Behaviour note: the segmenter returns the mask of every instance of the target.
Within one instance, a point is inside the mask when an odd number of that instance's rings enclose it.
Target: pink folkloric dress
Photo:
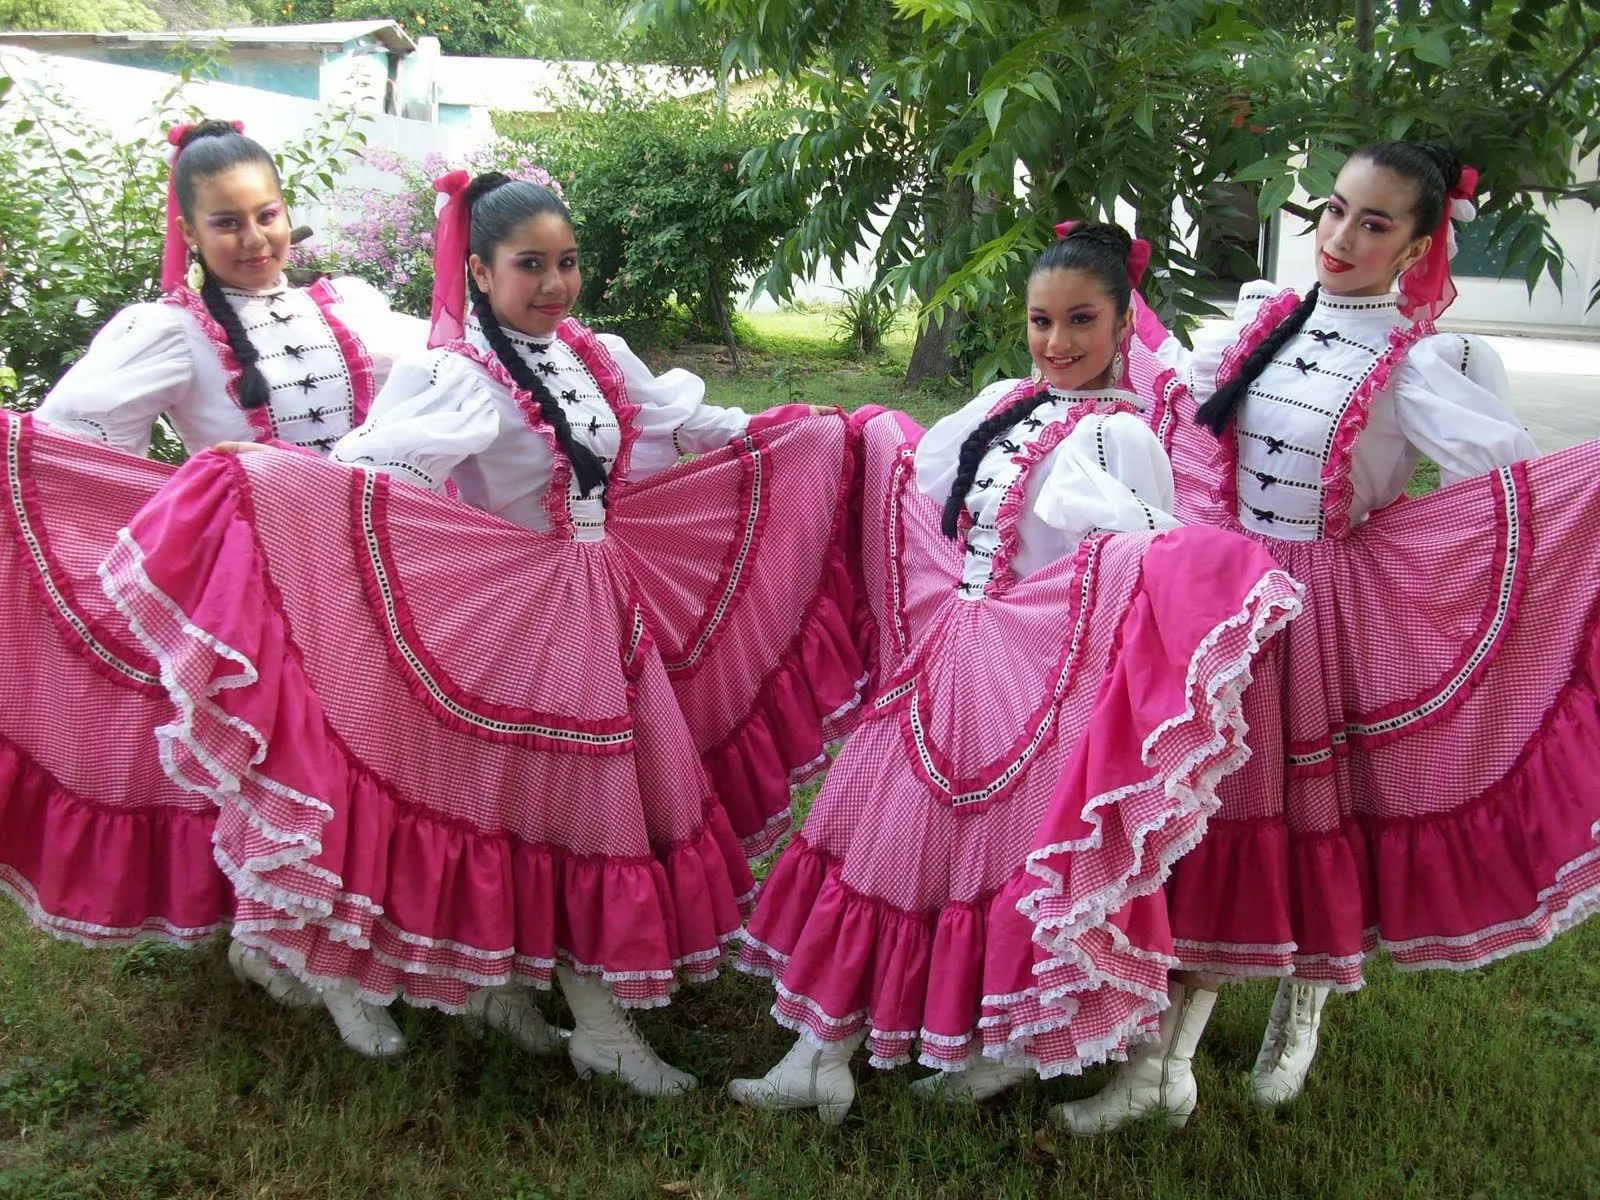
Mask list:
[[[1243,759],[1238,708],[1254,653],[1297,608],[1296,585],[1248,540],[1210,530],[1180,530],[1161,507],[1170,502],[1170,467],[1149,427],[1149,406],[1129,392],[1057,394],[988,449],[970,491],[959,544],[940,533],[938,512],[954,478],[961,441],[982,419],[1033,385],[994,386],[923,436],[898,412],[864,421],[860,570],[877,628],[878,688],[828,775],[811,815],[771,872],[737,965],[776,981],[775,1019],[821,1045],[866,1033],[874,1065],[920,1062],[959,1071],[975,1053],[1031,1064],[1045,1074],[1079,1071],[1147,1034],[1164,1002],[1172,952],[1160,887],[1171,863],[1201,836],[1219,778]]]
[[[359,281],[340,278],[303,290],[227,294],[262,355],[260,367],[273,389],[270,406],[247,414],[231,398],[238,372],[221,330],[189,291],[120,312],[32,415],[0,414],[5,541],[0,557],[0,664],[0,883],[40,929],[89,944],[117,944],[151,936],[187,945],[227,927],[234,900],[226,879],[211,863],[212,802],[168,779],[151,730],[171,719],[172,710],[153,660],[103,593],[97,570],[122,528],[172,475],[172,468],[145,458],[154,419],[167,416],[192,451],[222,440],[276,437],[323,449],[361,415],[400,352],[423,347],[427,325],[390,312],[379,294]]]
[[[744,688],[744,714],[708,707],[708,727],[731,739],[792,700],[790,679],[808,669],[806,629],[833,616],[805,593],[838,572],[838,508],[848,487],[846,429],[836,418],[752,427],[721,449],[672,467],[694,408],[648,394],[648,371],[630,379],[605,344],[571,321],[554,342],[520,351],[551,366],[551,386],[612,472],[609,506],[577,496],[549,429],[477,337],[402,364],[369,424],[338,449],[387,471],[347,470],[288,453],[196,458],[132,521],[105,567],[106,584],[161,667],[179,716],[158,734],[174,776],[215,803],[215,851],[238,896],[232,932],[317,985],[353,985],[371,1002],[396,998],[458,1012],[473,989],[512,983],[547,986],[558,963],[603,981],[623,1005],[664,1005],[680,979],[711,978],[755,888],[729,811],[707,777],[671,668],[689,660],[725,694]],[[397,481],[396,475],[438,486],[452,476],[463,498],[520,512],[531,529]],[[815,754],[797,735],[794,747],[762,742],[749,757],[778,775],[787,807],[787,759]],[[850,699],[810,693],[792,717],[820,746],[822,720]],[[504,451],[526,435],[545,451],[522,462],[537,491],[515,486]],[[860,664],[832,662],[823,677],[853,691]],[[676,590],[658,610],[649,590],[681,563]],[[761,836],[775,814],[743,814]],[[848,651],[849,629],[828,635]]]
[[[1364,959],[1383,947],[1402,969],[1467,969],[1544,944],[1600,906],[1600,794],[1589,782],[1600,768],[1600,626],[1600,508],[1593,499],[1600,447],[1593,443],[1541,458],[1502,398],[1509,391],[1499,361],[1483,343],[1402,320],[1391,297],[1326,296],[1252,387],[1227,436],[1219,441],[1184,413],[1172,452],[1181,517],[1253,535],[1307,588],[1306,611],[1264,657],[1245,707],[1256,757],[1219,789],[1224,801],[1205,842],[1179,866],[1170,889],[1173,927],[1184,966],[1225,975],[1288,974],[1346,991],[1362,985]],[[1242,299],[1231,336],[1198,347],[1191,361],[1195,395],[1203,400],[1299,301],[1251,288]],[[1445,488],[1415,501],[1402,493],[1423,452],[1439,464]]]

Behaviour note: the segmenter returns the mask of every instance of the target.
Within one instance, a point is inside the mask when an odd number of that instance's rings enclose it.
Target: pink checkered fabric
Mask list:
[[[1401,500],[1340,537],[1311,542],[1259,539],[1308,590],[1307,611],[1258,666],[1259,683],[1245,699],[1255,759],[1222,787],[1223,807],[1204,845],[1178,867],[1170,892],[1178,951],[1186,966],[1227,975],[1288,974],[1347,990],[1363,984],[1363,961],[1382,947],[1402,969],[1469,968],[1540,946],[1600,908],[1600,796],[1583,783],[1600,765],[1600,716],[1595,703],[1600,567],[1592,545],[1600,514],[1593,487],[1600,443],[1592,443],[1458,483],[1420,500]],[[1194,425],[1191,411],[1181,412],[1172,455],[1183,518],[1233,529],[1231,444]]]
[[[907,1062],[920,1041],[923,1063],[959,1070],[976,1051],[1030,1061],[1049,1074],[1078,1069],[1125,1046],[1164,1001],[1146,977],[1173,961],[1159,889],[1168,862],[1201,835],[1216,777],[1241,758],[1233,696],[1261,639],[1296,607],[1294,585],[1248,540],[1207,530],[1091,537],[1075,555],[1018,581],[997,582],[977,601],[959,598],[960,553],[938,529],[938,513],[908,475],[903,417],[887,412],[865,423],[862,574],[879,631],[879,680],[858,728],[832,767],[811,815],[770,876],[741,952],[740,968],[776,978],[775,1018],[822,1043],[866,1029],[875,1065]],[[1103,764],[1057,790],[1077,743],[1098,728]],[[1134,700],[1128,679],[1163,680],[1171,691]],[[1047,970],[1064,1003],[1043,995],[1032,973]],[[1064,841],[1044,846],[1039,876],[1029,873],[1030,852],[1057,833]],[[1214,707],[1193,697],[1232,696]],[[1145,832],[1130,840],[1128,819]],[[1108,928],[1125,921],[1120,942]],[[1158,581],[1182,579],[1172,592]]]
[[[172,717],[155,661],[139,648],[101,588],[96,569],[122,524],[171,476],[171,469],[36,424],[29,418],[0,412],[0,463],[7,548],[0,556],[0,675],[5,693],[0,708],[0,885],[42,930],[86,944],[121,944],[148,937],[192,945],[225,926],[232,907],[232,893],[211,859],[212,804],[168,780],[150,730]]]
[[[647,611],[668,679],[717,795],[749,857],[767,854],[790,826],[790,788],[825,768],[824,741],[842,736],[854,719],[866,670],[852,639],[855,585],[845,557],[852,461],[845,422],[833,416],[759,428],[722,453],[723,467],[714,471],[688,464],[615,490],[607,527]],[[718,514],[711,520],[683,511],[683,474],[693,474],[697,512]]]
[[[825,498],[841,491],[825,464],[845,461],[840,421],[787,424],[673,471],[636,518],[624,489],[611,502],[620,533],[595,543],[536,533],[387,480],[292,455],[199,456],[131,523],[105,568],[138,636],[162,661],[180,717],[162,737],[172,771],[215,801],[217,856],[239,895],[233,931],[317,984],[352,983],[366,996],[460,1009],[472,988],[510,981],[547,985],[557,962],[602,978],[623,1004],[664,1004],[679,980],[711,978],[755,888],[735,832],[706,775],[660,650],[663,642],[632,564],[687,560],[746,521],[753,457],[779,482],[808,473]],[[755,606],[788,593],[763,577],[784,565],[756,543],[717,653],[738,657]],[[773,629],[799,629],[802,617],[773,609],[764,618]],[[645,528],[657,542],[637,555],[622,542]],[[719,597],[708,595],[700,608],[710,621]],[[725,679],[761,680],[754,668]]]

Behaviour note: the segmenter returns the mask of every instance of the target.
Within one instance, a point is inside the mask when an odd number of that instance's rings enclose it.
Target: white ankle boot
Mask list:
[[[843,1122],[853,1102],[855,1089],[848,1061],[866,1038],[865,1031],[820,1050],[802,1036],[779,1062],[760,1079],[731,1079],[727,1090],[733,1099],[746,1106],[776,1111],[815,1107],[821,1120],[826,1124],[837,1125]]]
[[[530,989],[523,986],[510,985],[494,988],[484,988],[470,994],[467,1001],[467,1018],[475,1024],[495,1028],[505,1033],[523,1049],[535,1055],[544,1056],[553,1053],[569,1035],[568,1031],[550,1026],[536,1005]]]
[[[641,1036],[626,1011],[620,1007],[602,982],[581,977],[559,965],[555,971],[574,1017],[574,1029],[567,1044],[569,1056],[581,1080],[597,1075],[614,1075],[642,1096],[657,1097],[692,1090],[696,1085],[695,1077],[664,1062]]]
[[[1299,1096],[1317,1051],[1321,1015],[1330,990],[1326,987],[1287,978],[1280,981],[1268,1027],[1251,1075],[1253,1098],[1264,1108],[1288,1102]]]
[[[1135,1048],[1110,1085],[1090,1098],[1055,1106],[1048,1112],[1052,1121],[1076,1136],[1090,1136],[1116,1129],[1147,1114],[1162,1112],[1170,1126],[1183,1127],[1196,1107],[1197,1090],[1192,1071],[1192,1057],[1215,1003],[1216,993],[1174,982],[1169,985],[1169,1007],[1161,1015],[1159,1041]]]
[[[316,990],[301,982],[284,969],[274,965],[267,954],[236,940],[229,943],[228,962],[233,974],[240,983],[261,986],[274,1001],[287,1007],[305,1009],[322,1007],[323,1002]]]
[[[948,1103],[977,1102],[996,1096],[1027,1079],[1034,1072],[1026,1067],[1009,1065],[995,1059],[985,1057],[976,1049],[971,1055],[966,1069],[958,1072],[941,1072],[913,1081],[910,1089],[918,1095]]]
[[[362,1001],[351,988],[326,988],[321,991],[322,1002],[334,1021],[346,1046],[365,1057],[384,1058],[396,1056],[405,1049],[404,1037],[386,1007]]]

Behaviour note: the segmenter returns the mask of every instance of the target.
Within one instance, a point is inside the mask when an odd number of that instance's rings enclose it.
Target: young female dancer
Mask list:
[[[1168,460],[1149,424],[1150,401],[1123,388],[1133,323],[1130,238],[1115,225],[1076,224],[1037,257],[1028,282],[1028,331],[1036,378],[998,382],[922,436],[894,412],[866,421],[862,571],[878,634],[877,695],[832,767],[812,812],[767,881],[738,964],[776,981],[775,1019],[800,1034],[793,1049],[763,1077],[732,1082],[734,1099],[761,1108],[817,1108],[824,1120],[841,1121],[855,1094],[848,1060],[865,1041],[877,1067],[906,1063],[920,1040],[920,1062],[946,1071],[924,1087],[943,1096],[990,1096],[1034,1071],[1051,1076],[1121,1053],[1156,1023],[1171,957],[1159,887],[1172,861],[1202,835],[1217,779],[1239,764],[1238,704],[1255,651],[1297,609],[1296,585],[1244,538],[1174,527]]]
[[[151,876],[152,866],[184,858],[176,845],[203,841],[206,810],[154,819],[152,805],[179,805],[146,744],[163,706],[154,665],[130,645],[115,613],[100,610],[96,580],[72,579],[109,551],[115,531],[171,472],[75,445],[50,431],[56,428],[142,458],[150,447],[152,422],[164,416],[192,453],[228,438],[276,439],[324,452],[361,417],[399,354],[423,347],[426,324],[391,312],[378,291],[356,279],[324,280],[302,291],[284,282],[291,227],[273,158],[234,123],[212,120],[173,128],[161,301],[131,306],[115,316],[29,419],[8,420],[7,493],[16,550],[11,626],[29,647],[36,670],[13,674],[4,732],[17,759],[7,800],[9,843],[0,855],[8,888],[43,928],[94,944],[152,934],[190,943],[214,930],[228,905],[220,876],[198,869],[182,888],[168,890]],[[234,971],[288,1004],[343,1006],[341,1026],[365,1052],[381,1050],[386,1032],[366,1018],[387,1017],[355,1002],[306,990],[236,942],[229,950]],[[79,849],[96,841],[125,853],[96,855],[102,904],[80,893]],[[98,767],[87,774],[73,765],[89,732],[61,716],[75,713],[92,722]],[[56,716],[40,725],[41,699]]]
[[[567,1052],[582,1075],[615,1074],[643,1095],[691,1088],[694,1078],[662,1061],[634,1030],[624,1009],[665,1004],[680,978],[711,978],[755,886],[744,857],[768,844],[787,813],[789,773],[813,770],[823,739],[850,709],[862,671],[844,615],[854,609],[842,560],[842,501],[848,490],[846,430],[838,418],[788,421],[702,405],[702,384],[681,370],[654,378],[617,338],[598,337],[568,316],[580,286],[579,257],[570,216],[552,192],[498,175],[441,180],[450,199],[439,219],[434,350],[398,366],[365,425],[337,444],[334,459],[373,470],[332,472],[297,455],[263,453],[197,460],[133,523],[106,575],[147,645],[196,671],[165,680],[184,717],[171,736],[173,762],[224,808],[219,837],[252,942],[307,981],[459,1011],[484,1004],[532,1050],[556,1044],[527,990],[559,980],[577,1021]],[[310,545],[295,524],[318,500],[341,513]],[[711,781],[701,763],[723,751],[749,768]],[[223,686],[211,678],[244,662],[248,681]],[[471,508],[425,494],[450,485]]]
[[[1594,695],[1596,564],[1589,546],[1594,445],[1527,463],[1535,448],[1506,403],[1507,379],[1492,351],[1477,339],[1438,333],[1432,323],[1456,295],[1449,273],[1453,219],[1470,219],[1475,173],[1438,145],[1385,142],[1356,151],[1342,168],[1316,232],[1318,284],[1305,296],[1247,286],[1229,332],[1200,341],[1191,357],[1169,340],[1160,351],[1188,371],[1199,413],[1180,422],[1173,449],[1180,516],[1254,535],[1308,588],[1307,612],[1265,658],[1246,706],[1257,757],[1222,787],[1223,807],[1205,843],[1177,869],[1170,892],[1179,957],[1202,976],[1285,975],[1251,1080],[1258,1101],[1273,1105],[1298,1095],[1313,1060],[1326,991],[1360,987],[1363,958],[1383,945],[1402,968],[1473,967],[1540,944],[1592,914],[1600,894],[1599,804],[1575,784],[1600,754]],[[1210,994],[1189,987],[1175,1042],[1133,1059],[1106,1092],[1066,1109],[1068,1126],[1086,1134],[1147,1112],[1193,1104],[1188,1063],[1211,1008]],[[1399,503],[1422,454],[1436,462],[1446,489],[1422,500]]]
[[[148,452],[153,421],[165,416],[191,453],[224,441],[280,441],[326,453],[338,438],[360,423],[399,355],[421,349],[427,329],[419,320],[391,312],[380,292],[357,278],[322,279],[308,289],[290,288],[284,276],[292,228],[271,153],[228,122],[209,120],[168,133],[174,149],[168,203],[169,226],[161,276],[164,298],[119,311],[36,410],[36,419],[132,453]]]

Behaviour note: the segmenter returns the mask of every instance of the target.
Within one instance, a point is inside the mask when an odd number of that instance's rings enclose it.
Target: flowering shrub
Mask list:
[[[329,233],[296,248],[295,264],[359,276],[388,294],[395,309],[424,317],[429,315],[433,274],[432,261],[435,192],[431,181],[449,170],[464,169],[473,174],[492,169],[554,189],[559,195],[561,186],[519,148],[507,143],[492,145],[459,162],[447,162],[443,156],[431,152],[419,161],[385,148],[367,147],[360,155],[367,165],[398,181],[398,190],[379,191],[368,188],[344,187],[335,192],[328,203],[341,216]]]
[[[370,147],[364,161],[395,180],[394,191],[345,187],[331,201],[343,218],[300,252],[299,264],[359,275],[386,292],[395,308],[423,317],[430,311],[435,177],[450,169],[495,170],[555,188],[571,205],[582,252],[584,279],[580,308],[585,319],[597,322],[687,320],[694,329],[723,339],[738,359],[731,314],[734,296],[771,262],[779,236],[801,215],[773,205],[756,214],[738,200],[742,190],[739,162],[751,147],[767,143],[784,118],[768,111],[733,118],[719,113],[704,99],[648,103],[615,92],[591,97],[592,108],[564,113],[556,124],[503,124],[504,137],[464,161],[446,161],[435,153],[419,161]]]

